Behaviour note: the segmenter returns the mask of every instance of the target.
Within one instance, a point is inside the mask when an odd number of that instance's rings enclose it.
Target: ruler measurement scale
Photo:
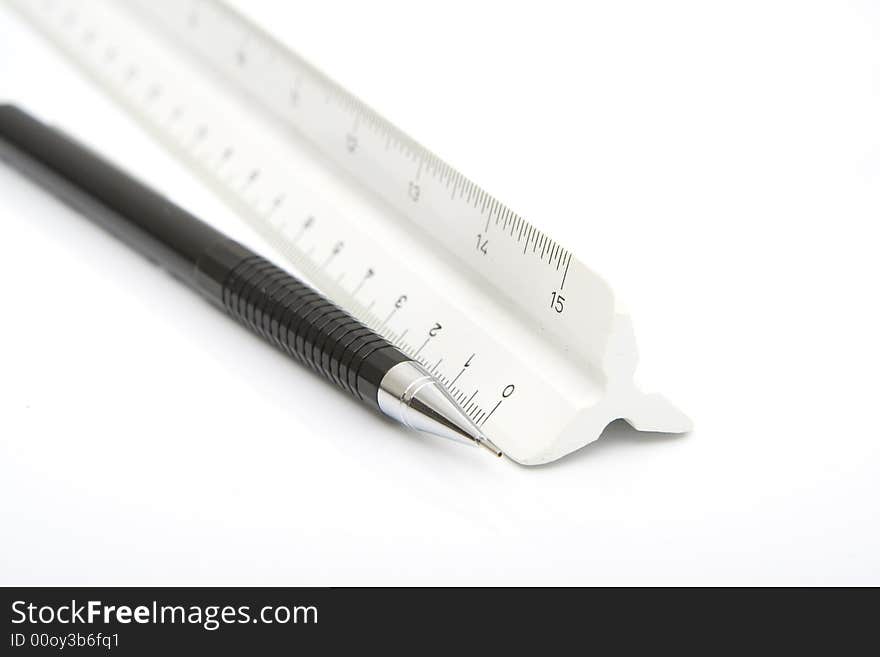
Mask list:
[[[430,234],[440,244],[509,299],[521,312],[521,320],[556,334],[566,351],[595,357],[592,341],[583,339],[584,332],[601,334],[608,331],[613,303],[606,284],[571,258],[570,253],[374,112],[370,108],[218,2],[200,1],[189,4],[165,0],[146,2],[135,0],[134,4],[161,23],[212,66],[250,92],[254,99],[301,133],[325,155],[395,207],[401,215]],[[581,306],[569,306],[564,317],[553,308],[572,269],[573,284],[586,288]],[[518,279],[511,287],[508,266],[529,267],[529,280]],[[522,261],[530,256],[548,264],[544,269]],[[296,89],[297,103],[290,104],[286,89]],[[528,239],[521,250],[519,227]],[[492,232],[492,246],[487,245]]]
[[[301,60],[219,3],[166,1],[119,3],[46,0],[40,4],[17,0],[14,5],[119,100],[158,138],[189,164],[307,278],[338,303],[433,372],[489,436],[520,462],[544,462],[572,449],[572,443],[554,447],[560,434],[602,396],[601,356],[614,318],[613,299],[606,285],[560,246]],[[398,221],[408,221],[431,240],[404,238]],[[276,122],[287,123],[300,135],[279,134]],[[163,24],[160,30],[149,30],[145,14]],[[276,118],[272,126],[265,120],[254,102]],[[360,185],[338,181],[340,168]],[[234,85],[251,96],[248,101],[228,88]],[[186,51],[203,63],[178,59]],[[597,437],[586,432],[577,446]],[[445,286],[457,276],[467,284]],[[389,221],[388,203],[399,213]],[[434,262],[437,247],[447,254]]]

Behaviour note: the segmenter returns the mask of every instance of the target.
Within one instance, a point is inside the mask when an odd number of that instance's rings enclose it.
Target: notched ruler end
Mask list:
[[[217,0],[8,0],[26,19],[59,48],[233,208],[293,270],[432,372],[487,435],[518,463],[533,465],[553,461],[597,439],[608,423],[621,418],[640,430],[676,433],[690,430],[690,421],[662,397],[642,393],[632,382],[637,359],[630,319],[619,311],[609,286],[562,245],[519,216],[261,29]]]
[[[570,453],[596,440],[611,422],[622,419],[639,431],[666,433],[686,433],[692,429],[692,421],[662,395],[642,392],[635,384],[634,376],[638,361],[638,352],[631,321],[628,315],[617,313],[614,318],[601,364],[601,371],[604,377],[603,394],[593,405],[581,409],[569,426],[565,428],[548,451],[521,462],[525,464],[534,465],[550,462]]]

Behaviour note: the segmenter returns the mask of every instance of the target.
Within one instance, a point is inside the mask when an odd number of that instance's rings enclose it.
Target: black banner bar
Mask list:
[[[790,648],[805,639],[813,649],[824,644],[836,652],[873,628],[876,621],[877,591],[816,590],[510,589],[351,589],[271,588],[6,588],[2,590],[4,629],[0,650],[2,655],[55,654],[134,655],[281,652],[308,650],[323,654],[329,649],[404,648],[409,655],[445,649],[470,653],[481,647],[495,655],[504,645],[541,652],[584,652],[612,644],[618,649],[677,647],[694,643],[714,652],[714,647]]]

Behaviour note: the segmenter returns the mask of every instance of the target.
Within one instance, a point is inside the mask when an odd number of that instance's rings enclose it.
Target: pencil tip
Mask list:
[[[392,368],[382,381],[378,399],[380,409],[411,428],[484,448],[499,457],[503,456],[502,451],[486,437],[477,425],[436,379],[414,362],[404,362]]]
[[[503,456],[503,452],[493,443],[480,431],[476,438],[476,442],[483,447],[499,458]]]

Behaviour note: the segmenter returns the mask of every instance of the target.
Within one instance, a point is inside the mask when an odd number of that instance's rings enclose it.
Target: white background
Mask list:
[[[249,11],[301,53],[605,275],[632,313],[642,354],[640,379],[691,414],[697,429],[687,436],[644,435],[615,424],[593,445],[550,466],[527,468],[392,426],[249,335],[167,276],[4,167],[0,178],[0,584],[880,584],[880,472],[877,225],[880,218],[880,5],[870,0],[694,2],[478,3],[455,0],[441,3],[248,2]],[[193,211],[246,238],[237,220],[31,30],[0,5],[0,96],[64,126],[144,176]]]

